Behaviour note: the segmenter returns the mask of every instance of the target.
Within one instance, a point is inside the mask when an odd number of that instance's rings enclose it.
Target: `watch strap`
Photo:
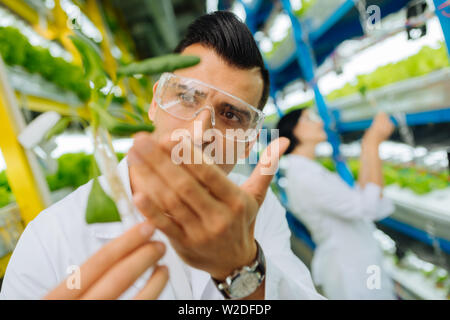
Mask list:
[[[235,279],[238,278],[241,273],[246,272],[250,269],[255,273],[259,273],[261,276],[260,281],[260,285],[265,277],[266,270],[266,266],[265,257],[262,249],[257,240],[255,240],[257,247],[257,256],[253,263],[248,266],[244,266],[243,268],[235,270],[232,274],[225,279],[225,281],[220,281],[212,278],[215,284],[218,289],[226,299],[235,299],[229,291],[230,286]],[[256,291],[259,286],[255,288],[255,292]]]

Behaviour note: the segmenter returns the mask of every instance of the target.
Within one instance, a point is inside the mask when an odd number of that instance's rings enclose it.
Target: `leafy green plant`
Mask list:
[[[0,208],[9,204],[12,200],[12,195],[10,191],[6,188],[2,186],[0,186]]]
[[[428,46],[423,46],[418,53],[398,62],[389,64],[379,67],[374,71],[368,74],[358,75],[355,84],[347,83],[341,88],[333,91],[326,97],[331,101],[346,96],[358,93],[364,94],[368,91],[380,88],[393,83],[411,78],[422,76],[436,70],[450,66],[445,46],[442,41],[439,48],[434,49]]]
[[[301,17],[307,12],[310,7],[314,5],[317,0],[301,0],[301,7],[297,10],[294,11],[294,14],[298,17],[300,18]]]
[[[6,190],[10,192],[11,190],[9,185],[8,182],[6,175],[6,171],[2,171],[1,173],[0,171],[0,187],[2,187],[6,189]]]
[[[121,220],[117,212],[122,216],[129,214],[133,209],[116,171],[117,158],[112,147],[110,134],[121,136],[128,136],[139,131],[153,131],[154,127],[150,120],[146,118],[143,108],[137,104],[132,104],[134,109],[130,110],[123,108],[112,110],[111,102],[117,99],[113,93],[113,89],[125,77],[134,77],[140,75],[152,75],[192,66],[200,61],[199,57],[177,55],[173,54],[149,59],[120,66],[115,74],[107,74],[102,56],[97,45],[77,31],[70,37],[82,60],[82,67],[74,65],[61,58],[52,56],[47,48],[31,45],[27,38],[17,29],[13,27],[0,27],[0,53],[4,61],[11,66],[20,66],[30,73],[36,73],[63,89],[76,93],[79,98],[86,103],[90,116],[88,120],[82,120],[82,124],[87,128],[93,140],[95,152],[95,161],[89,161],[80,158],[76,164],[61,159],[59,164],[62,169],[55,175],[48,177],[50,189],[54,190],[67,185],[78,186],[86,182],[86,175],[79,172],[91,172],[87,176],[94,179],[86,212],[86,221],[90,223]],[[73,117],[64,117],[46,135],[47,139],[64,131],[71,121],[80,119]],[[98,173],[94,170],[97,166],[110,188],[109,196],[102,188],[96,177]],[[11,201],[10,190],[2,186],[0,200],[5,203]],[[115,203],[121,203],[120,208],[115,207]],[[110,90],[105,93],[109,84]],[[66,172],[61,177],[61,172]]]
[[[268,51],[264,52],[264,57],[270,59],[279,48],[284,41],[289,37],[292,37],[292,28],[290,28],[287,33],[285,37],[284,37],[280,40],[272,42],[272,48]],[[302,18],[306,12],[310,9],[310,7],[314,5],[317,0],[300,0],[301,5],[299,9],[295,10],[294,11],[294,15],[298,18]]]
[[[85,153],[69,153],[61,156],[57,159],[58,167],[57,171],[53,174],[48,175],[46,177],[50,190],[53,191],[68,187],[75,189],[89,181],[91,175],[90,173],[92,165],[92,156]]]
[[[434,190],[444,189],[450,186],[449,174],[444,172],[443,173],[435,174],[412,167],[403,167],[387,163],[383,163],[383,174],[385,185],[396,184],[401,187],[409,189],[418,195],[426,194]],[[359,160],[351,159],[347,161],[349,168],[356,180],[358,179],[358,174],[360,166]],[[324,167],[333,172],[337,170],[333,162],[330,158],[323,158],[318,160]]]
[[[58,165],[56,173],[48,174],[47,173],[46,178],[50,191],[54,191],[66,188],[75,189],[87,183],[92,178],[97,177],[91,173],[93,159],[92,155],[82,152],[78,153],[69,153],[61,155],[57,160]],[[6,177],[6,171],[0,171],[0,208],[8,204],[14,200],[14,198]],[[119,161],[123,159],[125,155],[124,153],[115,153]]]
[[[59,57],[52,56],[49,49],[38,46],[31,45],[28,39],[16,28],[9,26],[7,27],[0,27],[0,54],[7,65],[14,66],[20,66],[31,73],[36,73],[40,75],[45,79],[57,85],[62,89],[68,90],[73,92],[83,101],[88,101],[90,92],[89,83],[84,76],[83,69],[79,66],[74,65]]]
[[[89,130],[94,146],[95,161],[91,162],[91,175],[93,179],[92,187],[89,195],[86,212],[86,223],[122,221],[125,225],[134,223],[136,219],[133,215],[133,207],[120,178],[117,171],[118,162],[112,146],[110,134],[128,136],[139,131],[153,131],[154,127],[150,120],[146,119],[139,114],[129,110],[121,110],[123,118],[115,117],[109,108],[112,100],[112,90],[123,77],[133,77],[137,75],[150,75],[192,66],[200,61],[199,57],[175,55],[174,54],[153,58],[119,67],[116,74],[107,74],[102,58],[97,46],[87,38],[78,33],[70,37],[81,56],[84,70],[84,76],[90,84],[90,92],[87,106],[90,113]],[[109,194],[103,190],[97,177],[99,168],[110,190]],[[113,83],[107,95],[102,95],[102,90],[111,82]]]
[[[333,91],[327,95],[327,100],[332,101],[347,96],[359,93],[364,96],[368,91],[377,89],[390,84],[404,80],[425,75],[431,72],[450,66],[446,48],[444,43],[441,41],[439,47],[435,49],[425,45],[418,53],[397,62],[378,67],[376,70],[368,74],[362,74],[357,76],[355,81],[346,84],[342,87]],[[265,58],[270,59],[286,39],[291,36],[291,28],[284,39],[273,43],[270,51],[264,53]]]

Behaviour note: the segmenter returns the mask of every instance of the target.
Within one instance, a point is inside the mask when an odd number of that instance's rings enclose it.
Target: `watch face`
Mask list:
[[[242,274],[238,277],[234,279],[229,288],[230,295],[231,295],[235,298],[241,298],[246,297],[253,293],[257,289],[260,284],[260,273],[251,273],[247,272]]]

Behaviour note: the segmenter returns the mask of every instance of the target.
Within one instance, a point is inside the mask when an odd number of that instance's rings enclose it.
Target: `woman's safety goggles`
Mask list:
[[[245,142],[251,141],[256,138],[259,130],[262,126],[264,119],[264,113],[253,106],[238,98],[220,89],[202,82],[198,80],[179,76],[169,73],[163,73],[160,79],[155,95],[155,99],[159,106],[161,108],[176,118],[184,120],[193,120],[204,110],[209,110],[211,113],[211,120],[212,126],[220,132],[225,137],[236,141]]]

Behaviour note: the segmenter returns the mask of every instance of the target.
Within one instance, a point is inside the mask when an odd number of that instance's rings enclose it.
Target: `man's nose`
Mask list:
[[[201,146],[205,143],[204,138],[204,132],[208,130],[213,128],[214,120],[215,120],[214,115],[214,110],[209,107],[200,111],[195,118],[192,128],[193,132],[192,131],[190,135],[194,137],[193,141],[196,146]]]

